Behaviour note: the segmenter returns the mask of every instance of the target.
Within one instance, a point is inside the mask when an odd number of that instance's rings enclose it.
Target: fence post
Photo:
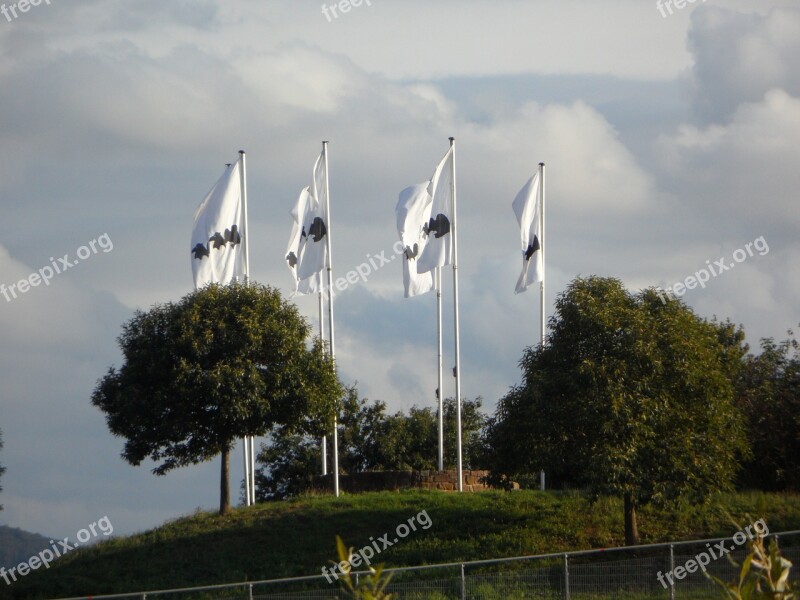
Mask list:
[[[674,562],[674,545],[670,544],[669,548],[670,566],[670,574],[674,574],[675,565]],[[675,600],[675,584],[670,580],[669,594],[670,592],[670,600]]]
[[[253,584],[249,584],[248,588],[249,600],[253,600]]]
[[[461,594],[460,596],[461,600],[466,600],[466,591],[465,574],[465,570],[463,562],[461,565]]]
[[[564,554],[564,584],[565,582],[564,596],[565,600],[570,600],[569,570],[568,554]]]

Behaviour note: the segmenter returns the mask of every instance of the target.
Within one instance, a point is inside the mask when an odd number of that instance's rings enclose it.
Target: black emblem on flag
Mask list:
[[[201,260],[205,256],[210,256],[208,248],[202,244],[198,243],[192,250],[195,259]]]
[[[241,243],[241,236],[238,231],[238,227],[234,224],[230,229],[226,229],[224,233],[224,238],[226,242],[231,243],[232,246],[234,246]]]
[[[406,246],[404,250],[404,254],[407,260],[412,260],[417,258],[419,254],[419,245],[415,243],[413,247]]]
[[[435,235],[435,238],[438,239],[450,233],[451,229],[450,221],[445,215],[440,213],[435,218],[431,218],[428,224],[423,226],[423,230],[426,236],[429,236],[432,231]]]
[[[210,257],[210,249],[218,250],[223,249],[229,244],[233,247],[241,243],[241,236],[238,230],[238,226],[234,224],[230,229],[226,229],[224,233],[216,232],[208,240],[209,244],[205,245],[201,243],[197,243],[191,250],[194,259],[201,260],[205,257]]]
[[[226,242],[224,238],[220,232],[216,232],[209,240],[210,243],[213,243],[213,249],[219,249],[225,246]]]
[[[307,234],[304,227],[302,232],[301,237],[311,237],[315,243],[323,239],[327,232],[326,225],[321,217],[315,217]]]
[[[286,259],[288,263],[291,268],[295,268],[298,262],[297,256],[296,256],[294,252],[290,252],[286,257]]]
[[[533,243],[529,244],[528,248],[526,250],[524,255],[526,261],[529,261],[530,259],[536,251],[540,250],[540,244],[538,238],[538,236],[534,236]]]

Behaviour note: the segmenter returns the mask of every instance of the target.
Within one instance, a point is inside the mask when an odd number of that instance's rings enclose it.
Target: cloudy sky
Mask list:
[[[548,307],[573,277],[590,274],[620,276],[631,289],[672,285],[721,258],[731,264],[757,238],[761,249],[683,298],[701,314],[742,322],[752,345],[765,336],[781,337],[800,321],[800,214],[796,202],[800,179],[800,15],[796,0],[712,0],[659,10],[654,0],[375,0],[328,19],[317,0],[52,0],[0,20],[0,284],[11,285],[105,235],[109,242],[48,282],[0,301],[0,418],[4,447],[0,522],[52,536],[69,536],[107,514],[118,534],[138,531],[217,503],[218,461],[157,477],[120,460],[122,441],[109,435],[102,414],[88,402],[96,380],[121,359],[115,339],[134,310],[177,299],[192,290],[189,248],[192,212],[240,148],[247,149],[252,278],[290,292],[291,280],[282,258],[291,227],[289,213],[300,189],[309,183],[321,140],[329,139],[334,271],[341,276],[372,255],[390,251],[396,237],[393,209],[400,189],[429,178],[453,135],[457,140],[463,375],[464,396],[482,396],[489,410],[519,376],[516,364],[524,347],[538,340],[538,293],[513,294],[520,261],[512,199],[541,160],[547,162]],[[393,410],[435,402],[435,298],[402,299],[401,263],[393,262],[337,297],[337,359],[346,382],[358,382],[362,397],[385,400]],[[315,301],[301,297],[299,307],[314,322]],[[452,364],[452,345],[446,342],[445,364]],[[242,476],[237,450],[234,476]]]

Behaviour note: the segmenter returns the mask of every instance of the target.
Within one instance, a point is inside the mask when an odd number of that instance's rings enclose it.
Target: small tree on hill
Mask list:
[[[800,389],[800,345],[790,330],[788,339],[779,343],[770,338],[761,340],[761,354],[757,356],[748,355],[737,386],[737,403],[745,414],[747,422],[748,437],[752,445],[753,456],[746,464],[741,479],[743,485],[769,491],[793,490],[800,491]]]
[[[747,453],[743,419],[733,403],[732,378],[746,350],[742,332],[729,323],[707,323],[680,301],[664,301],[651,289],[632,296],[618,280],[592,277],[573,281],[557,301],[546,346],[527,349],[521,361],[524,380],[500,401],[488,436],[496,473],[512,477],[545,469],[589,490],[593,496],[605,494],[624,498],[626,545],[639,543],[636,508],[648,502],[662,503],[684,497],[702,500],[715,491],[729,489],[742,455]]]
[[[349,391],[342,408],[339,426],[339,470],[344,473],[391,470],[435,470],[437,466],[438,444],[438,419],[436,410],[413,406],[407,414],[401,411],[391,415],[386,414],[386,403],[358,398],[357,391],[353,386]],[[262,466],[256,471],[257,497],[264,500],[278,500],[293,496],[308,488],[314,476],[319,474],[321,465],[320,439],[278,427],[272,431],[270,444],[263,444],[256,461]],[[462,401],[462,428],[464,440],[464,462],[467,468],[481,468],[484,455],[483,446],[483,434],[487,417],[481,410],[481,399]],[[456,410],[454,398],[445,399],[445,467],[455,464],[456,451],[455,428]],[[330,463],[332,454],[329,450],[328,457]]]
[[[126,439],[122,457],[134,466],[148,458],[158,463],[153,472],[160,476],[177,467],[203,462],[221,454],[220,514],[230,509],[229,452],[236,440],[247,435],[265,435],[275,424],[291,428],[303,422],[317,434],[332,427],[334,411],[344,393],[331,360],[325,356],[323,344],[317,339],[307,348],[311,328],[292,304],[287,303],[276,289],[254,285],[211,286],[185,296],[180,302],[156,306],[147,312],[139,312],[124,326],[119,341],[125,360],[119,369],[111,368],[95,389],[91,402],[104,412],[111,432]]]

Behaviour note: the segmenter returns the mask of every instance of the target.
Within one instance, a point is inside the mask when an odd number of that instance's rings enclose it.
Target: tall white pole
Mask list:
[[[327,229],[327,273],[328,285],[330,346],[331,358],[335,361],[334,311],[333,306],[333,280],[332,267],[331,218],[329,194],[328,153],[327,151],[328,141],[322,141],[325,170],[326,210],[328,216]],[[338,438],[338,415],[334,415],[333,444],[333,458],[334,492],[337,498],[339,495]]]
[[[249,236],[247,202],[246,171],[246,155],[244,150],[239,151],[241,165],[240,170],[240,178],[241,196],[243,208],[244,243],[243,272],[245,285],[249,284]],[[243,437],[246,503],[247,507],[254,503],[254,489],[251,487],[254,483],[251,468],[254,472],[254,456],[252,456],[252,444],[249,436]]]
[[[324,304],[323,283],[321,274],[317,273],[317,278],[319,290],[318,295],[319,324],[320,330],[320,336],[323,341],[325,337],[324,316]],[[327,436],[323,436],[321,442],[322,475],[327,476]]]
[[[545,292],[545,270],[546,266],[545,257],[545,251],[546,247],[545,240],[545,163],[541,162],[539,166],[540,187],[541,201],[540,207],[541,231],[542,238],[540,241],[542,256],[542,278],[540,290],[540,323],[541,345],[544,348],[546,336],[546,315]],[[545,473],[543,469],[540,472],[540,490],[545,491]]]
[[[255,436],[250,436],[250,443],[251,465],[251,486],[252,504],[255,505],[256,503],[256,496],[255,473],[255,464],[256,460],[254,440],[255,440]]]
[[[452,227],[453,242],[454,320],[456,399],[457,412],[456,417],[458,491],[463,492],[462,432],[461,411],[462,407],[461,388],[460,347],[459,306],[458,267],[457,222],[455,140],[452,136],[449,142],[453,151],[451,178],[453,204]]]
[[[437,300],[438,343],[438,386],[437,390],[438,408],[438,471],[444,471],[444,438],[443,415],[443,399],[444,395],[443,386],[443,360],[442,337],[442,302],[441,279],[441,270],[439,266],[435,270],[435,280]]]
[[[249,452],[248,445],[249,435],[242,438],[244,454],[243,455],[244,459],[245,501],[245,506],[251,506],[251,500],[250,479],[249,474],[250,471],[249,466]]]

